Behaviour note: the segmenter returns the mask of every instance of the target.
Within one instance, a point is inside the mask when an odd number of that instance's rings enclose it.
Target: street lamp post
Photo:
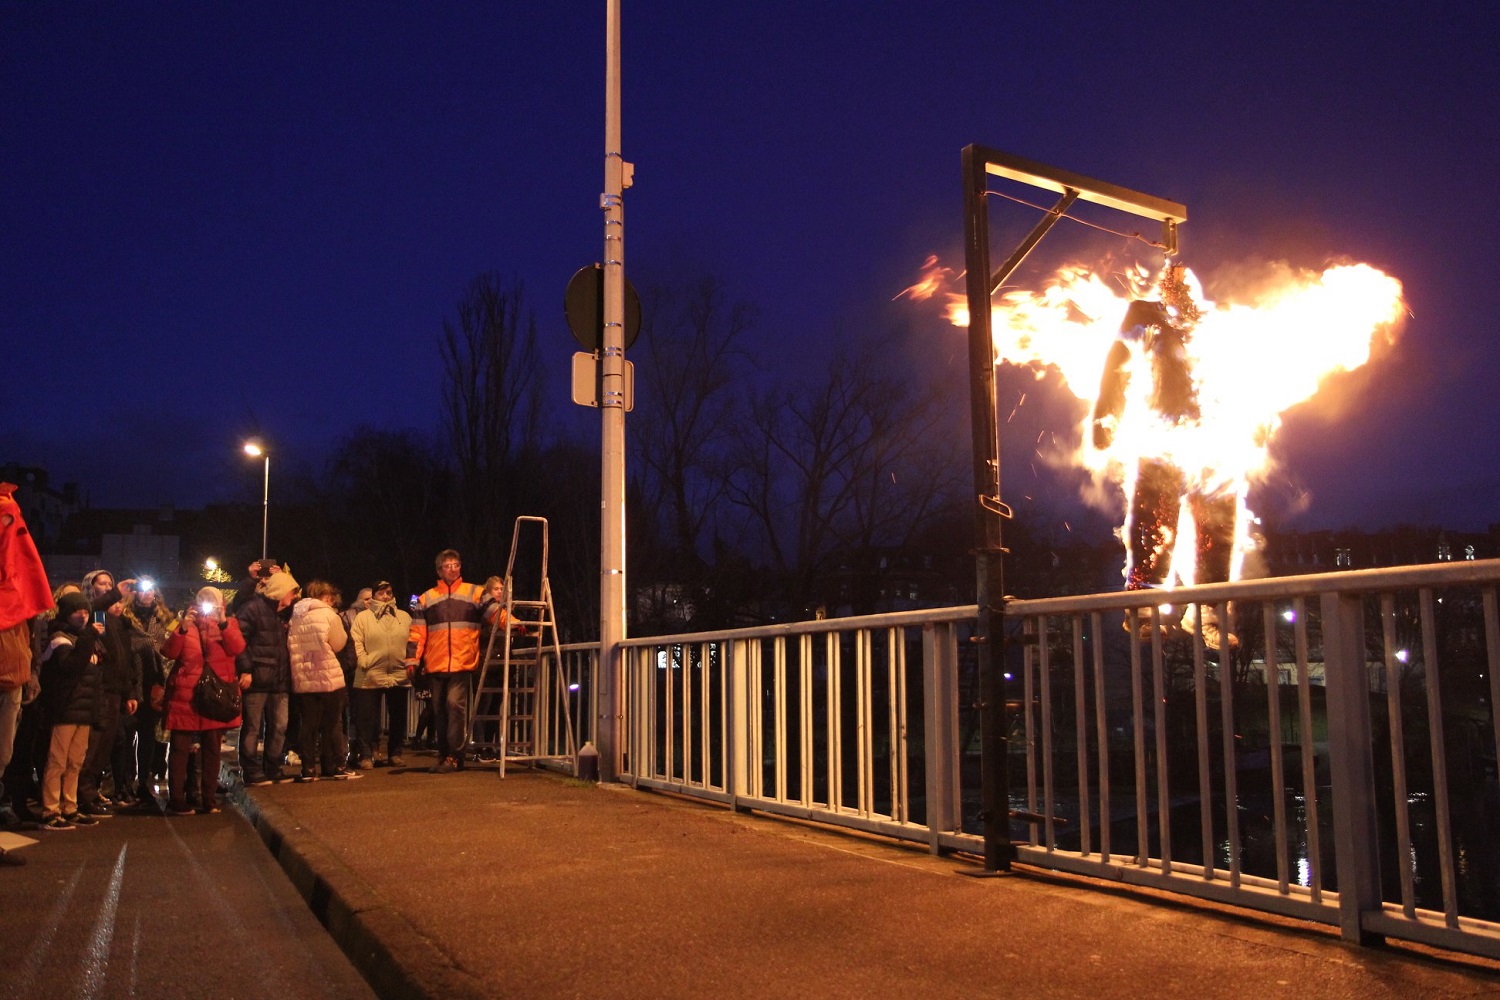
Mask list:
[[[266,560],[268,552],[267,540],[268,536],[269,473],[270,452],[259,442],[251,441],[244,444],[243,449],[246,454],[252,457],[264,457],[263,508],[262,561]]]

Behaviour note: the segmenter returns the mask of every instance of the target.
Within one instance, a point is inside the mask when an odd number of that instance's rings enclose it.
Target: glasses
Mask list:
[[[442,563],[441,569],[457,569],[461,568],[461,564],[457,562],[450,562]]]

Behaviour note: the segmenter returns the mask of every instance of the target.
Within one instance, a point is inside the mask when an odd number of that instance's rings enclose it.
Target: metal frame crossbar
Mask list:
[[[976,581],[978,620],[974,642],[978,648],[985,831],[985,872],[1007,870],[1014,855],[1007,832],[1009,788],[1004,690],[1000,678],[1005,658],[1003,621],[1005,614],[1002,519],[1010,514],[1000,495],[1000,452],[995,387],[995,358],[990,310],[992,295],[1078,199],[1162,222],[1167,255],[1177,253],[1176,227],[1188,217],[1183,205],[978,145],[968,145],[962,151],[965,204],[966,286],[969,314],[969,358],[973,480],[975,487]],[[992,175],[1060,193],[1062,197],[999,268],[991,272],[988,208],[988,176]]]

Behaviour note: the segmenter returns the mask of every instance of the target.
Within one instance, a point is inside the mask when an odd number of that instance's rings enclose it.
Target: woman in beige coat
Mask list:
[[[351,713],[360,752],[359,767],[364,770],[373,767],[379,739],[381,705],[384,701],[387,732],[387,762],[394,767],[404,766],[403,752],[408,726],[408,704],[411,682],[404,665],[411,622],[410,614],[396,606],[393,585],[386,581],[376,583],[366,607],[355,616],[351,629],[357,664],[351,694]]]

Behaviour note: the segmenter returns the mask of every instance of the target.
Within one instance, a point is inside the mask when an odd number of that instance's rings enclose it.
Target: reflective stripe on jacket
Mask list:
[[[441,673],[472,671],[477,669],[481,653],[481,634],[485,613],[482,607],[484,593],[482,586],[457,580],[451,586],[441,581],[422,595],[413,617],[408,639],[412,657],[423,660],[427,673]]]

